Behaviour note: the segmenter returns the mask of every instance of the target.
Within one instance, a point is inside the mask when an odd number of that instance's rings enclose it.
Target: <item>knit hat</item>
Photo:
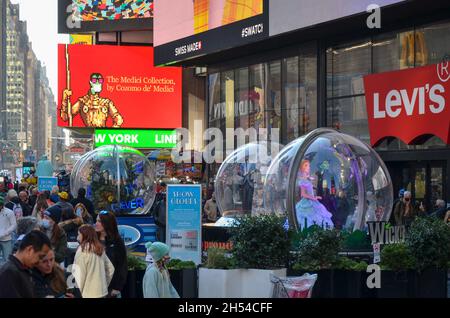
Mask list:
[[[61,218],[62,212],[62,208],[56,205],[54,205],[50,207],[44,212],[44,216],[45,215],[51,218],[55,223],[59,223]]]
[[[148,251],[151,255],[154,261],[156,262],[160,260],[165,256],[168,255],[170,249],[169,246],[161,242],[156,242],[152,243],[150,242],[145,244],[146,247]]]

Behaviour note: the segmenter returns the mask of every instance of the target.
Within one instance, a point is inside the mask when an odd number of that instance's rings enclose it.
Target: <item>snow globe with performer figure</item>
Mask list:
[[[76,197],[79,189],[83,187],[86,191],[86,197],[91,200],[97,213],[103,210],[111,211],[118,215],[139,214],[137,215],[148,214],[155,198],[155,181],[156,171],[155,164],[149,161],[144,154],[133,148],[116,145],[103,146],[85,154],[75,163],[71,176],[71,191],[73,196]]]
[[[215,226],[231,226],[240,216],[251,215],[265,214],[264,203],[264,179],[271,162],[278,153],[281,146],[275,142],[270,142],[262,141],[248,143],[238,148],[234,151],[224,160],[219,169],[215,181],[215,191],[216,199],[219,211],[222,217],[216,222]]]
[[[315,225],[330,229],[342,229],[350,231],[367,229],[367,221],[388,221],[391,213],[393,202],[393,189],[391,179],[387,169],[380,157],[372,148],[355,137],[326,128],[319,128],[293,141],[285,147],[272,162],[266,175],[264,188],[266,193],[265,208],[269,213],[285,214],[287,218],[286,226],[299,230]]]

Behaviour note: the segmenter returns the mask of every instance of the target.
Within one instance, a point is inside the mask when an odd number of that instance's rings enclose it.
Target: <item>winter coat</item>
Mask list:
[[[73,275],[83,298],[101,298],[108,295],[108,285],[110,284],[114,271],[114,267],[104,251],[101,256],[99,256],[93,252],[82,251],[81,247],[79,247],[76,253],[73,269]]]
[[[128,271],[127,256],[125,245],[122,239],[119,239],[115,241],[108,240],[108,239],[103,243],[105,244],[106,254],[112,263],[114,267],[114,274],[111,281],[109,285],[109,291],[114,290],[121,291],[126,283]]]
[[[30,270],[23,265],[14,255],[10,255],[7,262],[0,268],[0,298],[34,298],[34,290],[32,278]]]
[[[5,207],[0,211],[0,241],[8,241],[12,240],[12,236],[11,234],[16,230],[17,226],[16,218],[13,211]]]
[[[180,298],[177,292],[170,281],[170,277],[168,271],[164,268],[161,272],[156,263],[153,263],[147,267],[143,280],[143,294],[144,298]]]

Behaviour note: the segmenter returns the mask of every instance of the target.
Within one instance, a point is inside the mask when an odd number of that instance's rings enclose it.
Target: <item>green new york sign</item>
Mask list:
[[[95,131],[95,146],[97,147],[107,145],[120,145],[129,146],[135,148],[174,148],[176,145],[176,131],[174,130],[106,130],[100,129]]]

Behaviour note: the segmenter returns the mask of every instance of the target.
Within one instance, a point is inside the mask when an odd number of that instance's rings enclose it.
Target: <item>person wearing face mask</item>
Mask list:
[[[123,118],[114,104],[110,99],[101,97],[100,95],[103,90],[104,77],[98,73],[93,73],[90,77],[90,88],[87,94],[81,97],[74,103],[73,103],[69,113],[68,105],[73,92],[69,89],[65,89],[63,92],[62,106],[60,116],[63,121],[71,121],[74,116],[80,114],[85,126],[88,127],[106,127],[107,120],[109,116],[112,118],[114,128],[119,128],[123,123]]]
[[[143,280],[143,294],[144,298],[180,298],[179,295],[173,286],[170,279],[169,273],[166,266],[167,262],[170,260],[169,253],[169,246],[161,242],[156,242],[152,243],[147,243],[145,246],[153,259],[153,263],[147,267]]]
[[[209,200],[207,200],[204,207],[204,211],[208,222],[216,222],[218,218],[218,210],[216,200],[215,191],[214,193],[213,191],[212,196]]]
[[[44,218],[41,222],[41,226],[46,234],[50,239],[53,248],[55,252],[55,259],[57,263],[63,262],[66,256],[67,252],[67,236],[64,230],[58,225],[61,219],[62,210],[59,206],[55,205],[46,210],[44,213]]]
[[[397,226],[404,225],[409,225],[412,221],[418,214],[416,207],[412,201],[412,196],[410,191],[405,191],[402,199],[398,201],[394,207],[394,216],[395,222]]]

